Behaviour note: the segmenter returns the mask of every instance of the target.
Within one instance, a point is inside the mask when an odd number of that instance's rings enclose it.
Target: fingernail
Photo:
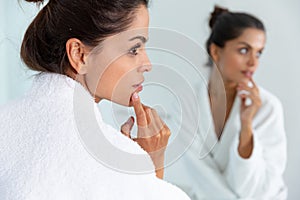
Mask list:
[[[248,83],[248,87],[252,88],[253,86],[253,84],[250,80]]]
[[[137,93],[135,92],[133,95],[133,99],[137,100],[139,97]]]

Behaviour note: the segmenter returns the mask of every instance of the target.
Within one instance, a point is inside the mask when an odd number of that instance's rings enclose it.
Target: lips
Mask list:
[[[133,87],[136,87],[134,88],[141,86],[144,81],[143,79],[142,81],[141,81],[138,83],[133,85]]]
[[[136,92],[138,92],[142,90],[143,88],[142,83],[145,81],[143,80],[138,83],[133,85],[133,87],[134,87]]]
[[[253,72],[251,71],[242,71],[242,72],[247,78],[251,78],[253,76]]]

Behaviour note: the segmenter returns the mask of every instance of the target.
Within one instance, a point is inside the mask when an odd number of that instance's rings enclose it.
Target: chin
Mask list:
[[[248,77],[243,77],[241,80],[241,82],[246,82],[250,81],[250,78]]]
[[[130,101],[125,104],[119,104],[127,107],[132,107],[133,105],[131,101]]]
[[[130,107],[132,106],[132,103],[130,97],[129,97],[125,99],[124,98],[122,99],[107,99],[112,102],[123,106]]]
[[[131,99],[130,99],[128,104],[127,107],[133,107],[133,104]]]

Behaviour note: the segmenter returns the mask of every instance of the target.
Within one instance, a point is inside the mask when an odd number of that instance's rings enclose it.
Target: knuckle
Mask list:
[[[142,107],[144,110],[149,109],[150,109],[150,107],[146,105],[143,104]]]
[[[166,135],[168,138],[171,134],[170,130],[168,130],[165,135]]]
[[[145,117],[144,113],[137,113],[136,115],[137,119],[139,119],[140,120],[145,118]]]
[[[156,109],[152,108],[151,109],[152,113],[156,115],[157,115],[157,113]]]
[[[161,138],[161,134],[158,134],[154,135],[155,140],[160,140]]]
[[[166,136],[170,136],[171,134],[171,132],[169,128],[165,125],[164,126],[162,130],[163,135]]]
[[[168,128],[165,124],[164,128],[165,132],[170,132],[169,126]]]

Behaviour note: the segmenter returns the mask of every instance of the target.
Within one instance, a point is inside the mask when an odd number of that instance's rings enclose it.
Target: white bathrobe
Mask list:
[[[122,172],[122,166],[115,167],[104,166],[105,162],[101,164],[84,146],[79,137],[78,130],[74,116],[74,86],[81,88],[81,95],[89,98],[83,98],[97,108],[91,97],[81,85],[66,76],[48,73],[42,73],[35,78],[32,89],[21,99],[0,108],[0,200],[7,200],[97,200],[117,200],[126,199],[131,200],[154,199],[189,199],[186,194],[175,186],[156,178],[153,165],[151,159],[139,145],[104,123],[98,109],[94,109],[98,124],[108,141],[114,146],[124,151],[146,156],[146,162],[151,163],[151,172],[138,174]],[[97,145],[98,149],[102,150],[118,163],[119,157],[113,157],[107,149]],[[82,120],[92,121],[90,118]],[[90,127],[85,127],[87,131]]]
[[[187,123],[181,125],[181,130],[177,135],[183,143],[191,142],[191,138],[194,138],[192,145],[176,162],[165,170],[165,179],[175,184],[185,190],[190,197],[195,200],[202,199],[212,200],[229,199],[279,200],[287,199],[287,189],[283,180],[283,174],[286,164],[286,139],[284,125],[282,105],[278,99],[263,88],[259,87],[262,103],[262,105],[253,120],[253,129],[254,147],[250,158],[245,159],[240,156],[237,149],[238,149],[240,127],[240,99],[236,96],[229,118],[225,125],[220,141],[218,141],[215,133],[207,89],[207,84],[203,81],[198,84],[197,92],[199,90],[198,103],[200,115],[198,131],[196,131],[195,137],[192,136],[195,131],[190,130],[191,124]],[[189,103],[189,97],[186,97],[182,105],[182,109],[187,111],[190,120],[197,117],[197,110],[195,105]],[[210,68],[203,71],[207,83],[210,73]],[[169,125],[172,131],[172,126],[176,126],[183,122],[178,119]],[[181,117],[180,112],[175,112],[172,117]]]

